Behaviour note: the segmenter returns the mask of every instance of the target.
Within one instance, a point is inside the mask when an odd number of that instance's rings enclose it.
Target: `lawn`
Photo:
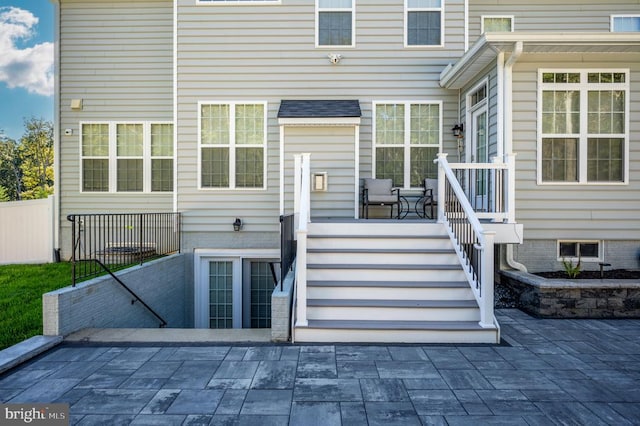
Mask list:
[[[66,262],[36,265],[0,265],[0,350],[33,336],[42,334],[43,329],[42,322],[42,295],[50,291],[70,285],[71,281],[71,265]]]

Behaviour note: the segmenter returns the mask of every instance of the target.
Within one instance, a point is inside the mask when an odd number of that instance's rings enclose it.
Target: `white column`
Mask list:
[[[480,317],[480,326],[484,328],[494,327],[494,243],[495,231],[484,231],[483,236],[484,244],[482,252],[481,273],[480,279],[481,279]]]

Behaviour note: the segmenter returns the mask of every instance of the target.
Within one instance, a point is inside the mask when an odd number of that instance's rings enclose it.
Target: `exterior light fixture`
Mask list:
[[[452,129],[451,128],[454,137],[458,138],[462,138],[464,135],[464,127],[463,123],[456,123]]]
[[[240,218],[236,218],[234,222],[233,223],[233,230],[237,232],[241,230],[243,226],[242,220]]]

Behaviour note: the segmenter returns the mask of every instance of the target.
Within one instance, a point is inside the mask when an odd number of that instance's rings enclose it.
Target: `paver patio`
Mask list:
[[[504,343],[500,345],[282,345],[221,344],[204,346],[150,344],[140,345],[62,345],[0,376],[0,402],[62,402],[70,404],[71,424],[198,425],[444,425],[493,424],[516,425],[640,425],[640,320],[539,320],[517,310],[499,310],[498,315]]]

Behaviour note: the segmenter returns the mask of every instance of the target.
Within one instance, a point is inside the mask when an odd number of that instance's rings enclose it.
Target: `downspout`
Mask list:
[[[60,180],[61,180],[60,166],[61,162],[60,157],[61,154],[60,103],[60,24],[61,8],[59,0],[51,0],[54,7],[54,130],[53,134],[54,154],[54,201],[53,205],[54,213],[53,240],[54,260],[59,262],[60,244],[60,226],[61,194],[60,190],[61,186]]]
[[[503,153],[510,157],[512,162],[514,158],[513,153],[513,144],[512,140],[513,134],[513,128],[512,124],[513,118],[513,67],[523,52],[523,42],[519,41],[514,44],[513,51],[505,63],[503,71],[503,87],[504,123],[503,121],[504,146]],[[505,259],[508,266],[512,268],[523,272],[527,272],[526,266],[516,261],[514,255],[513,244],[507,244],[506,247]],[[509,193],[508,198],[509,200],[510,222],[515,222],[515,178],[514,173],[510,173],[509,180]]]

